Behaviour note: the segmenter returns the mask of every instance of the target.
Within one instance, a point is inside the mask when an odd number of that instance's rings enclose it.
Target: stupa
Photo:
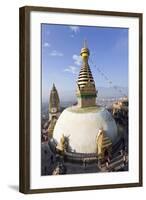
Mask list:
[[[77,83],[76,95],[78,101],[77,105],[74,105],[65,109],[61,114],[55,125],[53,135],[54,140],[59,144],[63,135],[64,137],[68,139],[68,148],[65,150],[68,152],[83,154],[96,154],[98,150],[97,140],[100,130],[104,130],[104,135],[111,141],[111,145],[115,143],[117,138],[117,127],[115,121],[110,113],[107,109],[96,104],[97,91],[90,67],[88,63],[89,55],[90,57],[90,52],[85,41],[84,46],[81,50],[82,64],[78,78]]]

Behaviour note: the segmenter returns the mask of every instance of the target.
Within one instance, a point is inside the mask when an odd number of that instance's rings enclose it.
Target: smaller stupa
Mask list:
[[[55,125],[60,114],[60,102],[58,92],[55,86],[55,85],[54,83],[52,89],[50,93],[49,106],[49,120],[48,133],[48,137],[51,138],[52,138]]]

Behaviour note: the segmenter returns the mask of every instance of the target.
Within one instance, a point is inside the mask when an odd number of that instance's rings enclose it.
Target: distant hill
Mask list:
[[[113,97],[118,98],[122,96],[126,96],[124,95],[128,96],[128,88],[126,87],[120,87],[117,86],[113,87],[99,87],[98,90],[98,98],[109,98]]]
[[[127,97],[128,95],[128,88],[126,87],[115,86],[113,87],[99,87],[97,88],[98,92],[97,97],[99,99],[106,98],[104,99],[109,98],[119,98],[126,95]],[[71,90],[69,91],[65,91],[61,90],[63,91],[58,91],[59,93],[60,100],[63,104],[67,104],[65,103],[66,101],[68,105],[68,102],[75,103],[77,101],[75,91]],[[43,99],[43,103],[47,103],[49,100],[50,99],[47,98]]]

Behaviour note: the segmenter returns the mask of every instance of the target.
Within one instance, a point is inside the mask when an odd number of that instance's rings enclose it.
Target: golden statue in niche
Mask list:
[[[97,155],[100,156],[98,157],[102,159],[104,156],[104,154],[105,150],[111,151],[112,145],[112,143],[110,139],[108,138],[110,137],[107,137],[104,130],[103,129],[99,129],[96,140],[97,148]]]
[[[61,139],[60,137],[60,142],[59,143],[56,147],[56,149],[60,151],[60,152],[64,152],[65,150],[65,137],[63,133]]]

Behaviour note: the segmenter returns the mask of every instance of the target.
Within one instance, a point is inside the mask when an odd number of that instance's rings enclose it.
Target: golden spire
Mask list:
[[[83,47],[86,48],[87,48],[87,40],[85,38]]]
[[[83,47],[81,50],[80,56],[81,54],[83,61],[84,62],[88,62],[88,58],[90,54],[90,52],[88,48],[87,47],[87,40],[84,40]]]
[[[95,84],[90,68],[88,62],[88,58],[90,54],[90,52],[88,48],[87,47],[87,42],[88,41],[84,40],[84,45],[82,49],[81,48],[81,52],[80,54],[82,57],[83,62],[82,65],[79,75],[78,79],[78,83],[79,87],[83,87],[89,82],[93,84],[94,86]]]
[[[81,107],[87,107],[96,106],[96,96],[97,92],[95,87],[95,83],[91,72],[90,67],[88,63],[88,60],[90,53],[89,49],[87,47],[87,42],[85,39],[84,44],[84,45],[82,49],[80,54],[82,58],[82,64],[80,72],[78,77],[77,84],[77,92],[76,92],[78,99],[78,106]]]

